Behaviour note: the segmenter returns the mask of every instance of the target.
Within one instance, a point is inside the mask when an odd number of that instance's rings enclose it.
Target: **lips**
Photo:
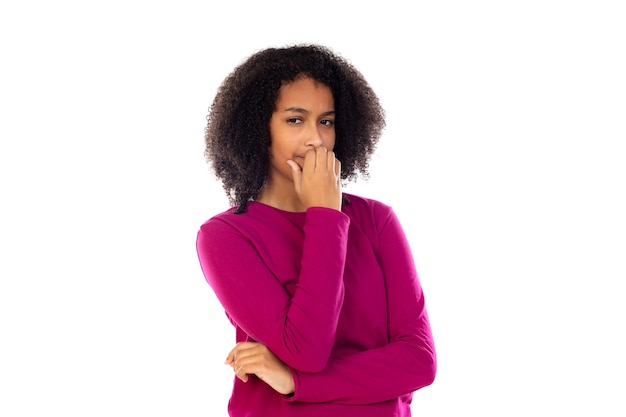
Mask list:
[[[296,156],[293,158],[294,162],[295,162],[299,165],[302,170],[303,167],[304,159],[306,159],[302,156]]]

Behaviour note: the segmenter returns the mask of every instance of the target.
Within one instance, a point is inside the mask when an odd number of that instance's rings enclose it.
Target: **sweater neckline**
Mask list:
[[[301,217],[305,215],[306,215],[306,211],[302,212],[294,212],[285,210],[257,201],[252,201],[248,204],[249,208],[251,205],[254,206],[261,208],[265,210],[277,212],[283,214],[287,216]]]

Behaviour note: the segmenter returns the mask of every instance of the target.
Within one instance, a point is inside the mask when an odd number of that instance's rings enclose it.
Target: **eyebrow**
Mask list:
[[[288,112],[292,112],[308,114],[311,112],[301,107],[290,107],[286,109],[283,111]],[[330,110],[325,112],[324,112],[320,115],[324,116],[335,115],[335,111],[334,110]]]

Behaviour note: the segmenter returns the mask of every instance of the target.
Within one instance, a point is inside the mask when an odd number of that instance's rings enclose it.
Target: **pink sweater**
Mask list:
[[[246,213],[234,214],[229,210],[215,216],[202,225],[198,234],[197,249],[201,266],[206,278],[236,329],[236,341],[257,341],[264,344],[293,370],[295,393],[289,397],[277,393],[262,381],[252,375],[246,384],[235,378],[232,395],[227,407],[231,417],[351,417],[405,417],[411,415],[410,406],[413,392],[432,383],[436,372],[436,355],[425,303],[409,245],[398,220],[391,208],[377,201],[347,194],[351,204],[343,205],[342,212],[318,207],[311,208],[305,213],[286,212],[257,202],[250,203]]]

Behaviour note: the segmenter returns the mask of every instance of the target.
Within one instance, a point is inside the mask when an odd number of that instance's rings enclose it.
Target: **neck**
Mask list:
[[[306,209],[300,200],[296,193],[292,183],[290,183],[291,187],[287,186],[283,186],[279,187],[275,186],[270,182],[268,182],[260,193],[256,201],[281,210],[292,212],[304,212]]]

